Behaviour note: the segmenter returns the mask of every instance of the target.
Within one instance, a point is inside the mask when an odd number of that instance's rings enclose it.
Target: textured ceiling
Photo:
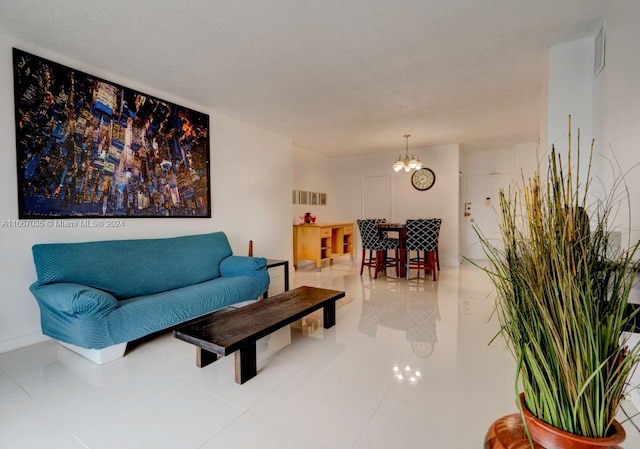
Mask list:
[[[74,1],[0,0],[0,32],[89,65],[292,138],[297,145],[332,157],[405,150],[403,134],[411,133],[410,148],[457,142],[473,147],[500,147],[537,139],[541,108],[541,85],[546,76],[549,46],[596,33],[609,4],[609,0],[292,0],[200,0],[178,1],[138,0],[78,0]]]

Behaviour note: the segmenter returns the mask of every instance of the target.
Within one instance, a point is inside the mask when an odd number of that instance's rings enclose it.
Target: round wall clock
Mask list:
[[[427,168],[422,168],[415,171],[411,178],[411,182],[414,188],[422,191],[430,189],[435,183],[436,178],[435,174],[431,169]]]

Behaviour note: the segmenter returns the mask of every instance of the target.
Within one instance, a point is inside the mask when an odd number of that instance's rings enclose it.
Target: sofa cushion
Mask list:
[[[102,290],[111,294],[119,300],[142,295],[148,295],[204,282],[220,276],[219,266],[222,260],[231,255],[232,251],[226,236],[223,232],[159,239],[125,240],[54,244],[37,244],[32,247],[38,279],[36,283],[40,285],[63,282],[80,284]]]
[[[120,301],[120,306],[109,314],[108,331],[112,338],[111,344],[134,340],[141,337],[209,313],[220,308],[248,299],[257,299],[264,292],[265,286],[264,279],[251,276],[237,276],[233,277],[220,277],[212,280],[178,289],[147,296],[142,296]]]

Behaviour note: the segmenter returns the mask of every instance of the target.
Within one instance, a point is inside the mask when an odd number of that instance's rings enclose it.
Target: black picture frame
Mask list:
[[[150,217],[211,218],[209,119],[208,115],[14,48],[13,53],[15,118],[19,219],[52,218],[141,218]]]

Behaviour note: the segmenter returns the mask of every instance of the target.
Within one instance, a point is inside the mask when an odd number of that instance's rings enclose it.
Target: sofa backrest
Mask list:
[[[217,232],[208,234],[156,239],[143,239],[54,244],[35,244],[32,249],[39,285],[64,282],[86,285],[108,292],[120,299],[156,293],[210,280],[220,276],[219,266],[221,261],[233,253],[224,232]]]

